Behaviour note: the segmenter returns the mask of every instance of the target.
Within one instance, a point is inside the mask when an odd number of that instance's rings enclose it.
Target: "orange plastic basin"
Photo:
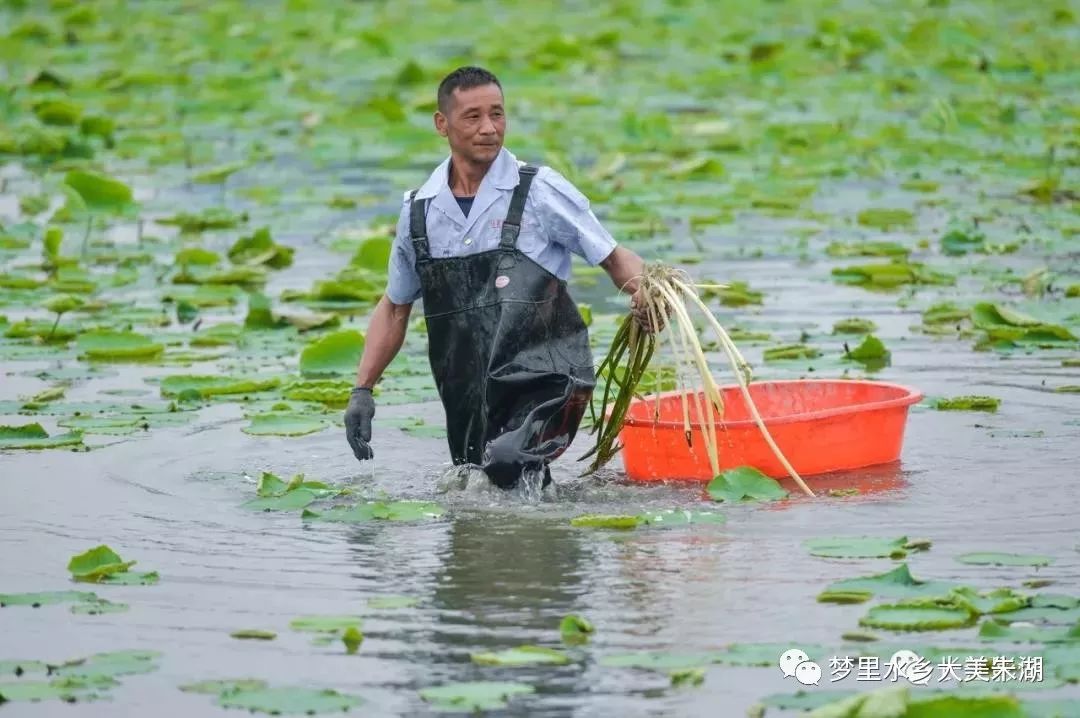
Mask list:
[[[797,380],[754,383],[749,386],[750,394],[774,440],[797,472],[807,475],[852,469],[895,461],[900,457],[908,409],[923,398],[921,392],[892,383],[846,380]],[[711,480],[713,476],[693,396],[689,396],[692,448],[685,439],[682,405],[679,391],[659,394],[659,417],[656,421],[656,395],[634,401],[628,409],[626,422],[620,434],[624,467],[631,481],[648,481],[670,479]],[[737,385],[721,387],[726,411],[716,430],[720,470],[748,464],[777,479],[787,475],[754,422]]]

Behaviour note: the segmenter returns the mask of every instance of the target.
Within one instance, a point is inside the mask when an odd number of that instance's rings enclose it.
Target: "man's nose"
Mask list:
[[[483,120],[479,131],[482,134],[495,134],[497,130],[494,122],[489,116],[485,116]]]

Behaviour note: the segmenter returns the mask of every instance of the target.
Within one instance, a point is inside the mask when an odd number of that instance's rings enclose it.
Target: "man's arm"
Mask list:
[[[372,314],[366,336],[364,350],[358,367],[356,386],[371,388],[381,378],[382,374],[398,353],[406,336],[412,304],[395,304],[384,294],[377,304]]]
[[[640,326],[647,331],[656,332],[664,329],[668,312],[666,303],[662,304],[660,315],[655,317],[656,325],[654,326],[643,298],[639,291],[641,278],[645,264],[640,256],[628,248],[618,245],[600,265],[608,274],[617,288],[624,293],[631,294],[630,308]]]
[[[370,388],[379,380],[402,346],[406,333],[413,302],[421,296],[421,281],[416,269],[415,252],[409,237],[410,193],[405,191],[390,254],[386,290],[374,309],[370,319],[363,353],[358,367],[356,386]]]
[[[644,260],[633,251],[619,244],[600,265],[608,274],[614,284],[620,291],[630,294],[636,293],[639,287],[641,275],[644,269]]]

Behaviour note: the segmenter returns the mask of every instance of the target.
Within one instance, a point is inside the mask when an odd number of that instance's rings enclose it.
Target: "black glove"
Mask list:
[[[371,437],[371,422],[375,412],[375,406],[371,389],[364,387],[357,387],[352,390],[350,400],[344,415],[347,439],[357,459],[362,460],[373,458],[373,452],[369,444]]]

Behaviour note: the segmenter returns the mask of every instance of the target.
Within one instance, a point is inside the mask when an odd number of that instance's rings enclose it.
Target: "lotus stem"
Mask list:
[[[598,435],[597,445],[581,459],[596,455],[585,475],[592,473],[612,458],[623,447],[614,445],[633,397],[654,355],[662,317],[668,317],[670,347],[675,359],[674,378],[679,389],[684,429],[688,444],[692,449],[692,423],[690,419],[690,405],[692,400],[713,473],[720,474],[717,428],[724,416],[724,400],[718,384],[712,374],[688,307],[697,306],[715,332],[732,368],[741,394],[755,423],[769,447],[787,472],[807,495],[815,496],[777,446],[755,404],[749,390],[752,373],[749,365],[729,335],[698,295],[697,288],[723,288],[728,285],[712,283],[694,283],[685,272],[661,265],[649,265],[639,278],[639,294],[645,301],[645,313],[654,333],[642,328],[632,312],[624,319],[598,372],[606,379],[601,402],[601,416],[596,418],[594,405],[590,407],[594,421],[593,433]],[[687,391],[685,369],[692,366],[700,378],[703,391]],[[654,421],[659,419],[663,366],[657,368]],[[617,388],[612,398],[612,384]]]
[[[699,306],[710,322],[720,338],[721,343],[731,362],[741,393],[756,424],[762,433],[764,439],[784,468],[806,494],[811,497],[815,496],[778,447],[766,426],[749,392],[747,378],[742,372],[749,368],[745,361],[726,332],[701,300],[695,294],[689,293],[690,298]]]

